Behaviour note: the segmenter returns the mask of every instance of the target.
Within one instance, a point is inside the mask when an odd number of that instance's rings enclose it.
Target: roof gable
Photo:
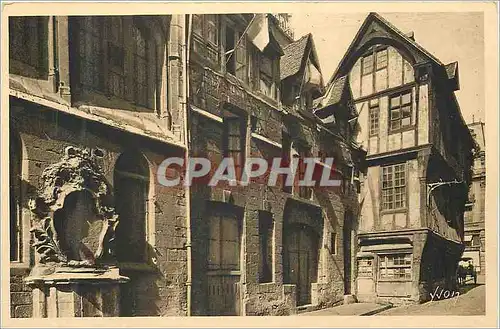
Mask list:
[[[312,63],[321,74],[321,70],[312,34],[308,34],[303,36],[298,40],[289,44],[283,48],[284,55],[280,58],[280,79],[283,80],[289,77],[298,74],[302,70],[303,66],[306,62],[308,57],[310,58]]]
[[[373,45],[379,43],[388,44],[396,48],[413,64],[427,62],[431,62],[439,66],[444,66],[439,60],[416,42],[411,34],[405,34],[378,14],[372,11],[367,17],[361,26],[330,80],[328,84],[341,76],[346,75],[358,57],[366,50]]]

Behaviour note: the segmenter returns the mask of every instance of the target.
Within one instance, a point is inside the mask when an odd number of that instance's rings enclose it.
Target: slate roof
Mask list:
[[[302,62],[309,38],[310,34],[308,34],[303,36],[298,40],[283,47],[284,54],[281,58],[280,63],[280,79],[283,80],[298,73],[301,67]]]
[[[327,107],[331,105],[334,105],[341,101],[342,96],[346,88],[348,88],[347,83],[347,76],[345,75],[333,81],[328,87],[326,91],[324,96],[318,99],[315,108],[319,109]]]

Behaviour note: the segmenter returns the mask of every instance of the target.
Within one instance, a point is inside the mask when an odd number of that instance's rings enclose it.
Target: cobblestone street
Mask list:
[[[443,300],[433,301],[418,305],[405,306],[393,308],[377,314],[378,315],[402,315],[406,316],[417,315],[485,315],[485,285],[480,285],[476,286],[472,285],[465,288],[458,297]]]

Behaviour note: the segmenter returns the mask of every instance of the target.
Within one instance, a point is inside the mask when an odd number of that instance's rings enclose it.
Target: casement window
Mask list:
[[[389,131],[396,131],[412,125],[412,95],[411,91],[406,91],[406,92],[391,96],[390,98],[389,111]]]
[[[261,93],[270,98],[276,99],[276,85],[274,81],[274,67],[275,65],[274,60],[268,57],[261,53],[259,57],[260,58],[259,65],[259,89]]]
[[[79,17],[79,45],[78,60],[80,64],[80,83],[87,88],[102,92],[104,92],[104,77],[102,73],[103,67],[104,69],[103,62],[104,54],[102,45],[102,41],[104,36],[104,18],[93,16]]]
[[[156,110],[159,104],[157,89],[162,82],[158,77],[161,71],[156,53],[157,48],[152,34],[136,22],[128,18],[118,16],[104,17],[89,17],[75,18],[78,35],[78,42],[76,52],[78,54],[79,78],[80,85],[88,91],[98,92],[107,96],[125,100],[140,107]]]
[[[219,16],[212,14],[201,15],[199,14],[194,14],[192,18],[193,39],[193,50],[205,58],[215,63],[219,63]]]
[[[272,214],[266,211],[259,211],[259,249],[260,253],[259,272],[259,283],[272,282],[273,278],[273,236],[274,222],[272,216]]]
[[[369,258],[365,258],[367,259],[359,259],[358,262],[358,278],[373,278],[373,259]]]
[[[233,271],[239,271],[240,267],[240,223],[236,215],[228,213],[224,214],[212,215],[209,219],[209,226],[208,269],[214,271],[220,270]]]
[[[387,210],[400,209],[406,207],[406,164],[405,163],[401,164],[393,165],[382,167],[382,210]]]
[[[120,222],[116,230],[116,252],[117,260],[121,262],[132,263],[140,263],[146,261],[147,232],[148,202],[149,184],[150,180],[148,162],[140,153],[134,152],[125,152],[117,160],[114,171],[114,189],[116,210],[119,216]]]
[[[373,53],[370,53],[362,58],[362,75],[366,75],[371,74],[373,73],[374,65],[374,57]]]
[[[376,99],[369,102],[369,132],[370,136],[375,136],[379,134],[379,118],[380,112],[378,99]]]
[[[234,53],[235,51],[235,47],[237,40],[235,36],[235,32],[234,29],[229,26],[226,26],[225,41],[225,60],[226,72],[231,73],[229,74],[235,75],[236,69],[236,57]]]
[[[9,172],[10,211],[10,225],[9,229],[10,233],[10,262],[20,262],[22,259],[22,184],[22,147],[20,138],[17,134],[11,133],[10,137]]]
[[[385,49],[375,50],[371,50],[366,56],[362,57],[361,64],[361,71],[362,75],[367,75],[372,74],[376,71],[382,70],[388,68],[388,51],[386,47]]]
[[[47,35],[48,17],[30,16],[23,16],[19,17],[9,17],[9,57],[11,61],[17,61],[24,64],[23,71],[30,71],[30,76],[37,77],[42,74],[47,73],[46,42]],[[18,72],[21,74],[26,75],[27,72]]]
[[[226,24],[225,47],[225,58],[226,72],[231,74],[246,84],[249,82],[248,77],[249,68],[248,61],[247,41],[245,36],[240,31],[236,31],[232,26]]]
[[[375,51],[376,65],[376,69],[377,71],[380,70],[387,68],[388,64],[388,51],[387,49],[383,49],[376,52]]]
[[[124,98],[125,88],[125,56],[124,33],[123,19],[120,17],[110,17],[106,22],[107,58],[108,92],[111,95],[120,98]]]
[[[226,117],[224,119],[224,156],[233,159],[234,163],[234,167],[236,175],[236,179],[241,179],[242,172],[245,159],[245,144],[246,128],[245,121],[242,117],[236,116]]]
[[[218,16],[213,14],[199,15],[201,14],[193,14],[192,23],[193,33],[197,36],[210,42],[212,45],[217,46],[219,43],[219,38],[218,34],[219,30],[218,25]]]
[[[398,280],[411,280],[412,276],[412,254],[394,254],[390,255],[379,255],[379,279]]]
[[[143,32],[134,25],[133,30],[134,49],[133,53],[134,63],[134,73],[133,77],[135,89],[135,103],[144,107],[150,107],[149,88],[149,83],[150,77],[148,63],[156,63],[155,53],[157,49],[149,49],[153,45],[144,36]]]

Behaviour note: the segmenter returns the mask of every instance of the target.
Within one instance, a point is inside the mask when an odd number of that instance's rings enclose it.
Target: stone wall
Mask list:
[[[130,294],[134,297],[128,300],[133,302],[133,315],[153,316],[170,315],[185,315],[187,311],[185,283],[187,279],[186,260],[186,205],[184,188],[180,186],[167,188],[159,184],[156,178],[158,165],[168,156],[183,156],[182,149],[113,129],[101,124],[91,122],[58,112],[42,106],[18,100],[12,98],[10,119],[14,130],[20,135],[25,152],[27,180],[23,182],[26,186],[26,193],[23,197],[23,206],[26,207],[29,199],[34,197],[41,183],[40,176],[46,166],[61,160],[67,146],[98,148],[102,150],[104,154],[100,164],[108,181],[113,185],[113,174],[115,163],[120,154],[127,150],[135,149],[142,153],[150,165],[150,196],[148,201],[147,228],[147,261],[143,264],[120,264],[121,274],[130,276],[132,280],[124,288],[124,295]],[[31,293],[21,283],[21,275],[11,276],[13,297],[12,304],[14,316],[21,316],[27,312],[22,310],[30,303]],[[36,256],[31,256],[31,261],[36,261]],[[24,228],[29,230],[29,222]]]

